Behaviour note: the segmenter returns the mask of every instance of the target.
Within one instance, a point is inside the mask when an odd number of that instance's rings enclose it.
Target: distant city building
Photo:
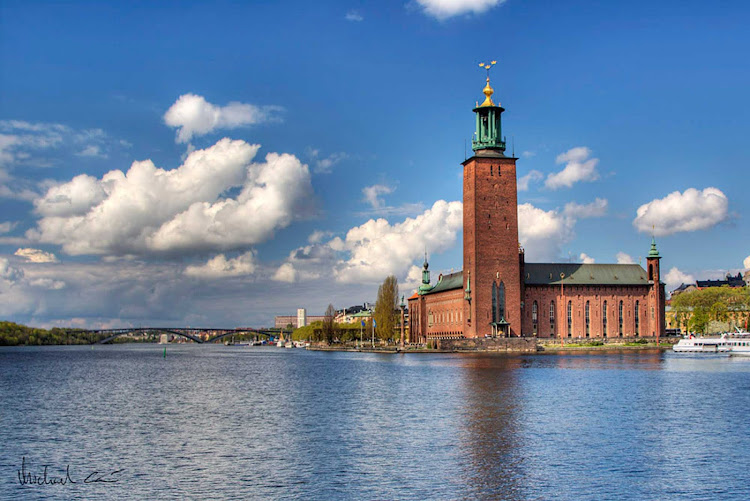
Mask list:
[[[723,287],[723,286],[735,288],[750,287],[750,271],[746,271],[743,275],[741,272],[736,275],[727,274],[724,280],[697,280],[695,284],[687,284],[683,283],[671,292],[671,298],[682,293],[712,287]]]
[[[297,327],[303,327],[307,325],[307,316],[306,309],[304,308],[298,308],[297,311]]]

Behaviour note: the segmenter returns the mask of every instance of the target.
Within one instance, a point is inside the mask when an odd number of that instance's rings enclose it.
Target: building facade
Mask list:
[[[409,342],[426,342],[431,339],[528,336],[566,338],[586,338],[664,336],[665,291],[660,278],[660,257],[653,238],[647,260],[647,270],[636,264],[526,263],[524,250],[518,240],[516,158],[505,156],[505,141],[502,135],[501,115],[506,110],[492,100],[493,90],[487,77],[484,102],[473,110],[476,116],[476,131],[472,142],[473,156],[463,162],[463,271],[439,276],[435,284],[431,286],[429,267],[426,256],[423,264],[422,283],[409,302]]]

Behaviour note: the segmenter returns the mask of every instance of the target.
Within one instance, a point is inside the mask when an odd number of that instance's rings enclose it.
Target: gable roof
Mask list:
[[[527,285],[559,285],[561,281],[561,274],[564,274],[564,285],[648,285],[649,281],[646,271],[638,264],[592,264],[570,263],[526,263],[524,280]]]
[[[570,263],[526,263],[524,280],[526,285],[559,285],[561,281],[560,273],[564,273],[564,285],[649,285],[647,273],[639,264],[592,264]],[[430,294],[457,289],[463,287],[463,272],[459,271],[446,275],[442,275],[435,286],[422,294]]]
[[[451,273],[449,274],[441,275],[437,283],[429,290],[424,292],[423,294],[430,294],[450,290],[458,289],[463,287],[463,275],[462,271]]]

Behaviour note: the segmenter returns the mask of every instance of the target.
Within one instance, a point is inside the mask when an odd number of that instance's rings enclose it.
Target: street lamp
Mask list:
[[[404,326],[405,318],[405,308],[406,306],[404,300],[404,296],[402,295],[400,306],[401,312],[401,331],[400,348],[403,350],[405,341],[405,324]]]

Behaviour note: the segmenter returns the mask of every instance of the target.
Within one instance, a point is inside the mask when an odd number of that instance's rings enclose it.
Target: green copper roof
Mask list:
[[[463,287],[463,275],[462,271],[457,272],[441,276],[436,284],[429,290],[422,293],[424,294],[430,294],[449,290],[458,289]]]
[[[564,273],[564,285],[645,285],[649,283],[646,271],[638,264],[591,264],[569,263],[526,263],[524,280],[527,285],[559,285],[561,281],[561,273]]]
[[[660,257],[656,245],[655,240],[656,239],[652,237],[652,241],[650,250],[648,254],[648,258],[656,258]]]
[[[648,285],[649,281],[646,272],[639,264],[592,264],[570,263],[525,263],[525,285],[560,285],[561,273],[565,273],[564,286],[579,285]],[[463,271],[443,275],[434,287],[421,294],[430,294],[462,288],[463,284]]]

